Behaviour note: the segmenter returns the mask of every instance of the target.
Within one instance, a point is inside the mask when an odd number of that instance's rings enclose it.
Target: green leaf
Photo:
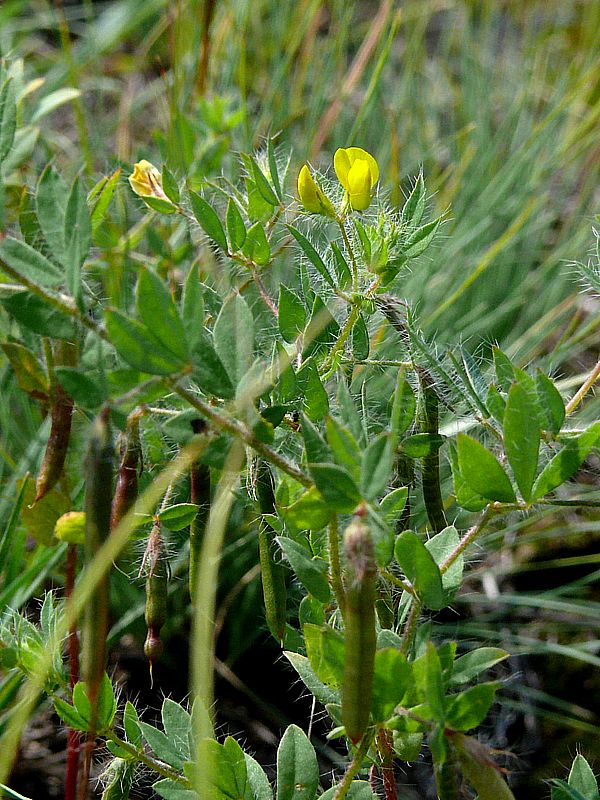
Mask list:
[[[362,494],[367,500],[373,500],[383,493],[391,477],[394,460],[394,455],[390,435],[384,432],[373,439],[369,444],[363,454],[361,469],[361,479],[360,486]]]
[[[488,501],[472,490],[465,480],[460,469],[457,449],[454,443],[450,442],[449,448],[453,478],[455,499],[457,504],[464,509],[475,512],[482,510],[488,503]]]
[[[419,433],[406,437],[401,443],[401,449],[404,454],[411,458],[423,458],[438,451],[447,439],[444,436],[436,433]]]
[[[581,754],[577,754],[572,764],[568,779],[568,785],[572,788],[580,792],[589,800],[595,800],[599,797],[597,781],[591,768],[588,762]]]
[[[537,469],[539,447],[541,434],[539,425],[536,405],[525,388],[519,383],[514,383],[509,392],[504,418],[504,442],[506,454],[522,496],[526,502],[530,500],[531,492]]]
[[[410,227],[417,227],[422,219],[425,208],[426,194],[422,171],[417,178],[401,212],[403,221]]]
[[[343,679],[344,647],[344,641],[339,631],[333,630],[330,626],[305,623],[303,629],[306,650],[310,665],[318,679],[328,686],[337,688]],[[325,655],[325,642],[326,638],[338,640],[335,642],[329,641],[329,653]]]
[[[427,642],[426,652],[422,658],[423,670],[422,674],[423,678],[421,690],[423,691],[425,699],[434,716],[435,720],[443,724],[445,720],[446,706],[442,670],[438,653],[432,642]],[[418,662],[414,662],[414,666]]]
[[[326,421],[327,440],[334,458],[337,464],[347,469],[350,474],[355,481],[359,481],[361,468],[362,454],[357,442],[350,431],[333,417],[328,417]],[[324,458],[310,458],[311,461],[318,461],[327,460],[327,454],[325,451]]]
[[[56,712],[63,722],[69,727],[75,730],[83,731],[87,731],[88,725],[86,721],[76,710],[73,706],[58,698],[54,698],[53,702]]]
[[[127,700],[125,707],[123,718],[123,723],[128,743],[129,742],[139,749],[142,745],[142,734],[138,724],[139,718],[137,711],[131,702]]]
[[[493,347],[493,353],[494,365],[497,381],[501,389],[502,389],[507,393],[515,379],[514,367],[506,355],[497,347]]]
[[[575,474],[591,451],[597,444],[600,437],[600,422],[595,422],[583,433],[575,437],[568,439],[565,445],[544,468],[538,477],[533,487],[532,500],[537,500],[561,485]]]
[[[234,387],[224,366],[217,354],[209,336],[205,329],[201,328],[197,333],[192,355],[193,371],[193,377],[202,391],[209,395],[230,399],[234,397],[235,393]]]
[[[226,217],[226,223],[231,249],[234,253],[242,249],[247,235],[245,224],[236,202],[232,197],[228,202]]]
[[[356,361],[361,361],[367,359],[369,355],[370,345],[368,329],[364,320],[363,316],[359,313],[358,317],[352,330],[352,350],[353,356]]]
[[[180,503],[166,508],[158,513],[158,518],[162,525],[172,531],[177,532],[185,529],[192,523],[198,514],[199,506],[192,503]]]
[[[191,350],[194,349],[197,331],[202,329],[205,315],[204,310],[204,305],[203,288],[199,278],[198,269],[198,264],[194,263],[190,269],[186,277],[181,304],[181,311],[182,321]]]
[[[237,292],[227,298],[220,312],[214,327],[214,343],[217,354],[225,367],[233,385],[237,386],[243,377],[251,367],[254,360],[254,320],[251,311],[243,298]]]
[[[273,139],[270,136],[267,141],[267,152],[269,171],[274,188],[279,201],[283,201],[283,196],[275,150]]]
[[[64,279],[60,269],[52,262],[39,252],[24,242],[8,236],[0,244],[0,272],[2,268],[1,260],[25,278],[40,286],[48,288],[54,288],[63,283]]]
[[[493,454],[480,443],[465,434],[459,433],[457,437],[457,443],[458,461],[462,477],[472,490],[488,500],[509,503],[515,502],[516,498],[508,476]]]
[[[163,165],[162,170],[162,185],[165,194],[172,203],[178,204],[180,200],[180,191],[178,183],[173,174],[166,165]]]
[[[92,707],[86,692],[85,683],[80,681],[73,687],[73,703],[76,710],[83,720],[87,723],[88,727],[92,717]]]
[[[255,159],[252,159],[252,174],[255,184],[263,199],[272,206],[274,207],[279,204],[279,200],[272,187],[257,163]]]
[[[409,685],[412,681],[412,671],[403,654],[395,648],[385,648],[376,650],[373,681],[372,710],[374,722],[385,722],[393,713],[394,709],[401,701]]]
[[[198,800],[198,794],[194,791],[183,787],[178,783],[170,779],[162,779],[151,785],[154,792],[165,800]]]
[[[296,377],[304,392],[304,412],[313,422],[321,420],[327,415],[329,408],[329,398],[320,378],[316,364],[311,359],[307,359],[297,373]]]
[[[456,548],[460,542],[460,536],[454,526],[449,526],[425,542],[425,547],[432,555],[436,564],[441,565],[445,560]],[[464,567],[464,559],[462,553],[442,576],[442,584],[446,595],[446,604],[450,603],[456,591],[461,587]]]
[[[587,796],[582,793],[576,788],[561,780],[557,779],[552,779],[550,782],[552,786],[551,793],[551,800],[591,800]]]
[[[189,354],[185,330],[177,309],[170,292],[157,274],[149,268],[142,268],[139,274],[136,291],[136,305],[139,316],[149,332],[158,342],[164,350],[170,352],[175,358],[184,363],[189,361]]]
[[[192,724],[191,715],[179,704],[168,698],[164,699],[161,711],[161,715],[164,731],[167,736],[181,755],[186,759],[190,759],[190,735]]]
[[[185,761],[175,744],[167,735],[153,726],[142,721],[138,721],[138,725],[142,732],[144,738],[157,758],[178,770],[182,770]]]
[[[159,213],[170,215],[175,214],[177,209],[175,207],[170,201],[160,197],[146,196],[141,198],[143,201],[150,209]]]
[[[247,753],[243,753],[246,762],[247,776],[247,782],[250,788],[253,800],[273,800],[273,792],[266,774],[262,768],[254,758]]]
[[[91,224],[93,235],[97,232],[104,221],[105,216],[116,189],[119,184],[122,170],[119,168],[108,178],[102,178],[102,186],[97,196],[91,212]],[[90,195],[87,200],[90,201]]]
[[[257,222],[248,230],[246,239],[243,248],[245,255],[259,265],[265,265],[269,263],[271,256],[270,244],[267,239],[264,227],[261,222]]]
[[[298,229],[291,225],[287,225],[288,229],[300,246],[304,254],[330,287],[334,290],[335,284],[323,260],[314,247],[304,235]]]
[[[76,368],[64,367],[56,367],[55,372],[56,378],[63,388],[74,400],[79,407],[95,411],[106,399],[106,394],[103,387],[98,381]]]
[[[397,537],[394,549],[395,558],[406,576],[414,586],[415,590],[424,603],[432,610],[438,610],[446,606],[446,598],[439,569],[432,556],[418,536],[411,531],[405,531]]]
[[[482,672],[490,668],[501,661],[509,657],[509,653],[498,648],[490,647],[482,647],[471,651],[454,661],[451,680],[451,685],[460,685],[468,682]]]
[[[65,217],[69,194],[68,189],[60,175],[52,165],[48,164],[43,171],[38,182],[36,192],[36,206],[37,218],[45,240],[54,259],[63,265],[65,261]]]
[[[404,245],[402,256],[407,259],[415,258],[423,253],[429,247],[435,236],[441,223],[441,219],[437,219],[419,228],[409,235]]]
[[[16,129],[17,110],[16,105],[14,84],[12,78],[7,78],[0,89],[0,163],[5,159],[12,147],[14,141]]]
[[[146,327],[139,322],[125,315],[121,311],[107,309],[104,313],[106,327],[109,338],[120,356],[132,367],[143,372],[155,375],[170,375],[181,371],[185,363],[169,351],[160,346],[155,338],[150,335]]]
[[[306,454],[306,458],[308,462],[323,462],[330,461],[332,457],[332,452],[316,427],[306,415],[302,414],[300,418],[301,426],[301,431],[304,442]]]
[[[49,391],[49,386],[46,374],[36,356],[30,349],[19,343],[7,341],[0,344],[3,351],[9,360],[14,371],[20,388],[25,392],[41,396],[47,395]]]
[[[44,116],[54,111],[61,106],[79,97],[82,93],[79,89],[72,87],[64,87],[54,91],[42,98],[31,118],[32,123],[36,122]]]
[[[277,754],[277,800],[314,800],[319,783],[319,769],[316,755],[313,747],[308,738],[300,728],[295,725],[290,725],[286,730],[281,740]]]
[[[476,685],[449,699],[446,717],[446,724],[455,730],[468,731],[480,725],[487,715],[493,703],[499,684],[495,681]]]
[[[393,490],[386,495],[380,502],[380,509],[385,519],[390,525],[394,525],[399,518],[406,505],[408,497],[408,487],[404,486]]]
[[[77,176],[72,185],[65,212],[64,227],[66,283],[69,292],[75,299],[79,306],[81,306],[81,268],[88,255],[92,239],[92,229],[85,191],[80,176]]]
[[[369,782],[360,780],[353,780],[346,795],[347,800],[376,800],[376,795],[374,795]],[[333,800],[334,796],[338,789],[337,785],[325,791],[319,798],[319,800]]]
[[[556,435],[560,433],[565,417],[565,406],[559,391],[552,380],[539,370],[537,370],[536,377],[536,387],[541,424],[544,429]]]
[[[304,304],[298,295],[281,283],[280,288],[278,309],[279,308],[278,324],[281,335],[286,342],[290,343],[294,342],[298,335],[305,329],[307,314]]]
[[[115,696],[111,681],[106,672],[104,672],[100,684],[96,701],[97,707],[97,726],[99,731],[107,730],[111,728],[116,713],[117,705]]]
[[[196,192],[190,191],[190,196],[193,212],[197,220],[209,238],[219,246],[222,250],[227,251],[227,242],[224,230],[219,218],[214,210],[208,202]]]
[[[499,391],[496,386],[492,384],[489,386],[485,402],[486,406],[493,417],[499,422],[503,422],[506,406],[506,401]]]
[[[309,463],[308,468],[317,488],[332,510],[342,513],[352,513],[361,501],[361,494],[350,473],[343,467],[329,463]]]
[[[304,530],[313,530],[317,531],[322,529],[327,525],[331,518],[332,512],[328,505],[315,487],[313,487],[302,494],[298,500],[286,508],[281,508],[280,511],[286,523],[292,531],[298,532]]]
[[[331,599],[331,593],[328,578],[328,564],[324,559],[312,557],[302,545],[287,537],[277,537],[277,541],[282,549],[294,572],[307,591],[323,603],[328,603]]]
[[[308,658],[300,654],[284,650],[284,654],[310,692],[314,695],[317,700],[323,704],[335,702],[339,702],[339,694],[319,679],[314,671]]]
[[[344,290],[351,286],[352,276],[350,268],[345,258],[336,242],[331,242],[331,248],[333,255],[333,264],[336,274],[338,280],[339,288]]]
[[[75,327],[73,319],[59,311],[37,296],[28,291],[20,291],[1,298],[0,301],[6,310],[14,317],[21,327],[30,330],[43,336],[71,340],[75,334]]]

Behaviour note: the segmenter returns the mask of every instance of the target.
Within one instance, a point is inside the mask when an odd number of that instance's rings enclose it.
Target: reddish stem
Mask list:
[[[65,783],[65,800],[76,800],[77,790],[77,778],[79,765],[80,745],[80,736],[78,731],[69,728],[67,736],[67,757]],[[79,644],[76,621],[74,620],[70,628],[68,638],[68,653],[71,690],[79,680]],[[69,602],[74,589],[77,563],[77,545],[71,543],[67,549],[65,591],[67,604]]]
[[[397,800],[397,796],[396,781],[394,771],[394,755],[391,740],[391,732],[382,729],[377,736],[377,744],[381,757],[381,772],[386,800]]]

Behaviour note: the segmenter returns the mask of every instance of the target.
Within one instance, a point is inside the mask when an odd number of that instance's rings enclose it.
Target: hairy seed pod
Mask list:
[[[57,384],[51,407],[51,429],[44,456],[36,482],[36,493],[35,502],[39,501],[56,485],[62,474],[70,440],[73,406],[73,399]]]
[[[110,533],[110,523],[114,457],[114,451],[111,431],[109,423],[109,408],[104,408],[94,422],[85,465],[86,484],[85,497],[86,530],[85,553],[86,566],[91,563]],[[98,583],[86,606],[83,642],[83,672],[92,706],[105,668],[106,637],[108,630],[109,598],[109,577],[106,573]]]
[[[429,523],[435,532],[439,532],[448,526],[443,506],[443,501],[440,484],[440,473],[439,452],[437,449],[422,459],[422,481],[424,502]],[[432,385],[431,378],[422,370],[419,374],[422,393],[421,404],[421,424],[423,432],[436,435],[439,433],[438,397]]]
[[[145,409],[137,409],[128,416],[126,432],[121,441],[120,456],[120,461],[117,474],[117,480],[112,503],[111,518],[111,529],[115,529],[125,515],[135,503],[138,493],[138,477],[142,456],[139,428],[140,420],[144,413]]]
[[[191,466],[190,475],[190,501],[200,507],[190,527],[189,593],[192,604],[195,602],[199,564],[205,530],[210,508],[210,495],[211,491],[210,478],[210,470],[207,465],[197,462]],[[192,419],[191,424],[194,434],[199,435],[207,433],[207,426],[203,419]]]
[[[51,399],[50,411],[51,415],[51,429],[45,452],[36,482],[36,492],[35,503],[43,497],[56,485],[62,475],[69,445],[74,404],[72,399],[64,390],[59,383],[55,383]],[[55,356],[55,362],[60,365],[71,366],[77,365],[77,347],[66,341],[57,345]]]
[[[275,531],[264,519],[264,515],[276,513],[274,485],[272,473],[268,465],[264,460],[260,459],[257,466],[256,493],[260,512],[262,516],[259,522],[259,531],[258,535],[261,570],[261,576],[267,624],[273,636],[281,643],[284,637],[286,625],[286,601],[287,597],[286,578],[287,570],[278,556],[278,549],[275,539]]]
[[[344,548],[346,567],[346,593],[344,622],[345,628],[345,656],[343,682],[341,693],[342,707],[341,712],[346,734],[355,745],[361,740],[369,724],[371,706],[376,640],[375,610],[377,573],[372,536],[368,527],[361,520],[357,519],[349,525],[344,534]]]
[[[145,589],[146,593],[145,620],[147,627],[147,636],[144,646],[144,652],[150,664],[151,669],[162,654],[163,648],[160,633],[167,619],[167,566],[164,556],[160,527],[157,522],[153,527],[149,537],[146,552],[144,559],[147,566],[146,583]]]

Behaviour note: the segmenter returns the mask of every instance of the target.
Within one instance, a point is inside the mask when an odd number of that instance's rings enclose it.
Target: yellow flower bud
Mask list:
[[[335,211],[333,205],[316,183],[307,165],[303,165],[298,176],[298,192],[300,200],[305,209],[311,213],[320,214],[331,217],[335,216]]]
[[[162,185],[162,178],[158,169],[151,163],[145,160],[142,160],[134,165],[134,170],[128,179],[132,189],[139,197],[152,197],[171,202],[164,192]]]
[[[379,178],[379,170],[377,162],[373,156],[361,148],[355,147],[339,148],[334,155],[334,166],[337,177],[346,191],[347,200],[352,208],[356,210],[366,210],[370,204],[373,190]]]
[[[86,520],[86,516],[84,512],[79,512],[73,511],[64,514],[56,521],[55,526],[54,533],[57,539],[64,541],[70,544],[84,544],[85,540]]]

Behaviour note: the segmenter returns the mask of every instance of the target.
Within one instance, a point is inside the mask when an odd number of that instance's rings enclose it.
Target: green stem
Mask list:
[[[499,504],[493,503],[487,507],[480,521],[469,530],[454,549],[440,565],[440,573],[444,575],[452,565],[470,544],[473,542],[486,526],[492,516],[504,508]]]
[[[359,771],[373,741],[376,729],[372,728],[367,730],[361,741],[352,761],[347,770],[341,782],[338,786],[334,795],[333,800],[343,800],[346,796],[355,777]]]
[[[344,220],[338,217],[336,220],[340,229],[345,246],[351,260],[352,272],[352,288],[354,292],[358,291],[358,267],[355,255],[345,228]]]
[[[330,578],[334,593],[343,619],[345,612],[345,592],[342,580],[339,541],[338,519],[336,514],[331,519],[328,530],[329,553],[330,569]]]
[[[330,370],[335,367],[335,360],[337,355],[343,347],[355,324],[359,315],[359,310],[357,306],[353,306],[344,326],[334,346],[325,360],[323,364],[323,378],[327,377]]]
[[[381,570],[380,572],[381,576],[399,588],[408,593],[414,597],[416,597],[415,591],[413,587],[408,583],[404,581],[392,573],[386,570]]]
[[[295,464],[264,443],[242,423],[227,416],[200,397],[193,394],[181,386],[174,380],[169,381],[173,390],[200,412],[203,416],[210,420],[219,430],[229,433],[240,439],[254,450],[302,485],[308,488],[313,486],[312,479]]]
[[[164,763],[153,758],[148,755],[142,750],[121,739],[114,731],[110,731],[103,734],[104,738],[113,742],[137,760],[162,777],[170,779],[190,789],[191,785],[187,779]]]
[[[414,637],[416,631],[417,625],[421,610],[421,603],[416,597],[413,598],[411,608],[407,619],[405,625],[402,637],[402,642],[400,650],[406,657],[411,647]]]
[[[594,367],[586,380],[579,390],[567,404],[565,410],[567,415],[571,414],[579,405],[585,396],[600,376],[600,359]]]

